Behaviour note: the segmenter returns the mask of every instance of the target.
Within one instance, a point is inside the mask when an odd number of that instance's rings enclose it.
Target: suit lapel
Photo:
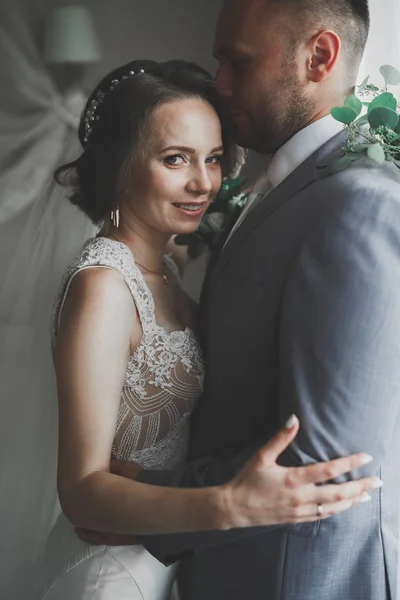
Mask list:
[[[246,239],[267,219],[281,206],[302,190],[308,186],[320,176],[320,169],[328,163],[333,154],[341,148],[347,136],[346,132],[340,132],[319,149],[305,161],[279,185],[270,192],[267,197],[258,204],[246,217],[243,222],[232,235],[214,262],[212,269],[207,278],[207,292],[212,288],[232,256]]]

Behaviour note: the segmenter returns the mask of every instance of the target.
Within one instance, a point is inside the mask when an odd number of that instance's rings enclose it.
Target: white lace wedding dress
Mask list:
[[[112,457],[133,461],[146,469],[174,469],[185,463],[189,430],[189,417],[202,390],[203,380],[203,363],[200,349],[192,330],[167,332],[156,323],[153,297],[128,247],[122,243],[101,237],[89,239],[75,262],[66,273],[55,307],[53,319],[53,333],[55,341],[61,311],[71,281],[79,271],[93,267],[111,268],[117,270],[125,281],[133,297],[142,325],[143,336],[140,344],[129,359],[120,404],[112,451]],[[43,575],[37,599],[45,600],[168,600],[177,567],[166,567],[153,558],[142,546],[124,546],[118,547],[92,546],[79,540],[67,519],[61,514],[49,537]]]

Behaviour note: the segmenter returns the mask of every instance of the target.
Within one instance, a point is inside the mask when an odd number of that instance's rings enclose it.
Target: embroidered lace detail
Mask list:
[[[202,391],[204,375],[203,362],[200,348],[192,330],[167,332],[156,323],[153,297],[128,247],[116,241],[101,237],[89,239],[75,262],[65,274],[53,313],[53,341],[56,337],[61,310],[71,281],[80,270],[92,267],[102,267],[116,269],[125,281],[133,297],[141,322],[143,335],[139,345],[129,359],[121,399],[112,451],[113,457],[133,461],[145,468],[160,469],[177,467],[185,462],[187,449],[189,417]]]

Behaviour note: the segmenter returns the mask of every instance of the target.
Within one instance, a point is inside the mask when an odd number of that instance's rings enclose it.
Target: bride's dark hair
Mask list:
[[[224,177],[234,171],[241,157],[241,150],[234,144],[232,124],[225,113],[211,76],[202,68],[190,62],[175,60],[162,63],[143,60],[128,63],[108,74],[96,87],[87,102],[81,118],[78,134],[83,150],[77,159],[58,168],[53,175],[60,185],[72,186],[72,192],[69,196],[70,201],[84,211],[94,224],[103,224],[125,189],[129,188],[130,175],[142,148],[143,134],[149,119],[156,109],[167,102],[194,97],[200,98],[213,107],[221,121],[224,152],[222,167]]]

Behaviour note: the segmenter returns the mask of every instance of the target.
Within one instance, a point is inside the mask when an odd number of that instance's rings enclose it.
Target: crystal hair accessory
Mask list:
[[[84,121],[84,126],[85,132],[83,140],[86,145],[92,132],[93,124],[94,121],[98,121],[100,117],[96,113],[100,104],[103,102],[105,97],[120,83],[124,80],[131,76],[139,74],[143,74],[145,71],[142,69],[136,71],[130,70],[128,74],[126,74],[119,78],[120,79],[115,78],[111,80],[109,88],[106,90],[98,90],[95,95],[95,96],[91,101],[85,114]]]

